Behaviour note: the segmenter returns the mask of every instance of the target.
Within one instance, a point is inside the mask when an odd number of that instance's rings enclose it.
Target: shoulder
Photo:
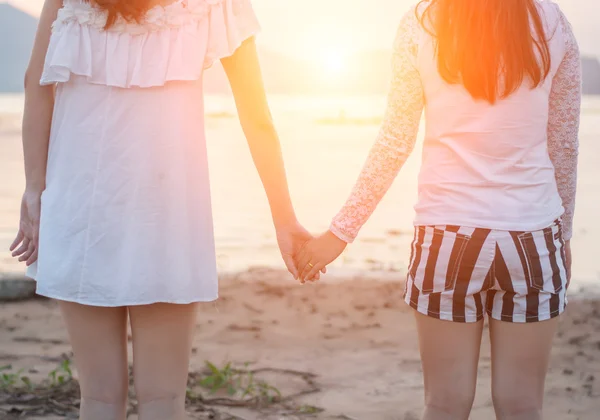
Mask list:
[[[397,48],[404,46],[417,44],[420,34],[423,29],[422,22],[423,13],[430,1],[427,0],[419,2],[408,9],[402,16],[396,33],[395,46]]]
[[[558,4],[552,1],[547,0],[546,3],[549,3],[553,8],[560,27],[563,33],[572,35],[573,31],[572,25],[567,17]]]
[[[550,38],[559,37],[561,44],[565,46],[567,52],[577,50],[578,46],[571,23],[559,5],[555,1],[549,0],[536,0],[544,16]]]
[[[539,9],[546,23],[550,29],[557,26],[562,30],[572,31],[571,25],[569,21],[559,5],[559,4],[554,1],[550,0],[536,0]]]
[[[411,29],[415,27],[419,27],[425,11],[429,6],[432,2],[429,0],[424,0],[416,3],[412,5],[409,9],[405,11],[400,20],[400,28]]]
[[[539,8],[544,12],[548,14],[554,14],[558,16],[559,13],[562,13],[559,4],[552,0],[536,0],[538,7]]]

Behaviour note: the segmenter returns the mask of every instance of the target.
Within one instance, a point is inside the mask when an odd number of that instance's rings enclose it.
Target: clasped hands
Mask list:
[[[330,230],[305,242],[300,249],[294,256],[294,261],[298,275],[296,279],[303,284],[309,281],[314,281],[318,280],[321,272],[325,273],[328,265],[337,259],[346,248],[347,243],[336,236]]]

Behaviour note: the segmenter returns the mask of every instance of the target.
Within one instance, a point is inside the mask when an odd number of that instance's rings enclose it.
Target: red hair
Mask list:
[[[546,80],[551,68],[551,57],[543,22],[536,0],[431,0],[419,18],[423,27],[435,37],[438,71],[444,80],[452,84],[462,84],[475,99],[483,99],[493,104],[500,98],[506,98],[522,86],[526,80],[531,83],[531,88],[538,87]],[[422,0],[419,7],[428,1]]]

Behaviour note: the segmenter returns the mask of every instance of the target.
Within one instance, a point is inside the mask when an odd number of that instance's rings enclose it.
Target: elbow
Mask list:
[[[52,91],[53,89],[52,85],[41,85],[40,78],[41,80],[41,74],[37,71],[31,69],[27,69],[24,76],[24,87],[25,91],[35,89],[48,90]]]
[[[258,115],[248,116],[241,119],[242,126],[256,132],[264,133],[275,132],[275,128],[273,120],[270,114],[266,114],[264,115]]]
[[[38,95],[41,97],[53,98],[54,94],[54,85],[40,85],[40,76],[38,72],[32,71],[28,69],[25,73],[24,78],[24,90],[27,95]]]
[[[275,133],[276,130],[273,122],[270,118],[269,120],[263,120],[255,122],[254,127],[253,127],[255,131],[263,133]]]
[[[27,69],[24,76],[24,83],[23,85],[25,90],[29,90],[32,86],[38,85],[38,84],[35,80],[35,76],[31,73],[34,73],[29,69]]]

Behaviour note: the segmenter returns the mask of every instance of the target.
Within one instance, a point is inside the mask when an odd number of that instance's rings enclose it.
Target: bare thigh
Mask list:
[[[96,307],[61,301],[59,303],[68,332],[73,350],[81,391],[82,400],[81,419],[102,419],[107,420],[124,419],[128,388],[127,335],[127,309],[123,307],[112,308]]]
[[[490,337],[492,349],[492,392],[497,418],[501,420],[512,419],[536,420],[542,418],[542,410],[545,380],[548,368],[553,339],[558,325],[558,317],[548,321],[532,323],[511,323],[490,319]]]
[[[159,303],[159,304],[129,307],[133,343],[134,381],[139,407],[140,420],[154,419],[167,420],[177,420],[185,418],[184,408],[193,334],[197,311],[197,304],[181,305]]]
[[[425,420],[466,420],[471,410],[475,394],[477,379],[477,371],[483,327],[483,320],[476,323],[457,323],[435,319],[416,312],[417,325],[423,370],[425,391]]]

